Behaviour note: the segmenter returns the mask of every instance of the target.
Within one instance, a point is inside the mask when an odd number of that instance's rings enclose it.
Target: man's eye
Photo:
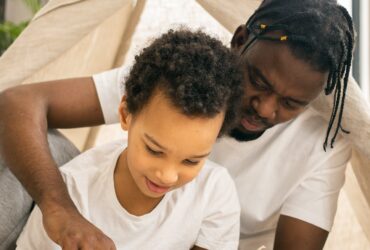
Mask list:
[[[194,161],[187,159],[183,161],[185,165],[189,165],[194,166],[198,164],[200,162],[198,161]]]
[[[162,155],[162,152],[154,150],[148,146],[147,145],[145,146],[147,151],[151,154],[155,156],[159,156]]]
[[[289,100],[282,100],[282,102],[281,102],[284,107],[288,109],[295,110],[293,109],[298,109],[300,106],[297,104]]]
[[[252,78],[250,78],[250,81],[252,85],[255,89],[263,91],[264,90],[268,90],[268,86],[266,84],[260,83],[254,79]]]

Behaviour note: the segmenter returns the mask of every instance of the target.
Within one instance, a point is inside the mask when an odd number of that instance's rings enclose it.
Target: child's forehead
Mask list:
[[[156,138],[163,138],[186,139],[186,135],[193,140],[202,139],[206,141],[210,138],[213,140],[217,137],[224,119],[224,111],[212,117],[196,116],[186,115],[167,98],[165,98],[161,95],[155,95],[141,111],[136,116],[137,123],[151,135],[157,135]]]

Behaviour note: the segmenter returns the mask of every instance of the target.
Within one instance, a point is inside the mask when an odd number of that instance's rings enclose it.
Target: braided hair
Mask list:
[[[333,107],[323,146],[326,152],[329,136],[336,121],[336,127],[329,146],[333,147],[336,138],[339,130],[349,134],[341,125],[346,93],[350,71],[355,40],[355,33],[351,17],[345,8],[337,4],[336,0],[264,0],[261,5],[248,20],[246,24],[247,32],[255,36],[244,47],[241,51],[242,55],[255,40],[267,40],[287,43],[293,54],[298,58],[307,62],[316,70],[329,73],[325,90],[325,94],[328,95],[334,91],[334,100]]]

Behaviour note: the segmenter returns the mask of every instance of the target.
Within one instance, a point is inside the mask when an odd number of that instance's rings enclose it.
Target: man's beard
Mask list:
[[[266,131],[263,131],[255,133],[248,133],[244,132],[239,128],[234,128],[229,132],[229,136],[237,140],[237,141],[241,141],[241,142],[245,141],[249,141],[257,139]]]
[[[264,125],[265,128],[263,130],[254,132],[250,131],[247,131],[241,124],[237,127],[231,130],[230,129],[229,135],[238,141],[249,141],[257,139],[265,132],[265,130],[273,126],[273,125],[269,123],[266,119],[261,118],[258,114],[252,107],[249,107],[244,110],[243,114],[250,117],[253,117],[258,120],[259,123]]]

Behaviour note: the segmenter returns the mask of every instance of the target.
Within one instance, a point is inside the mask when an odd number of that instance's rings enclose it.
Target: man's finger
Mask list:
[[[63,250],[79,250],[79,249],[75,241],[71,240],[70,241],[68,240],[65,241],[61,243],[63,244],[60,245],[62,249]]]

